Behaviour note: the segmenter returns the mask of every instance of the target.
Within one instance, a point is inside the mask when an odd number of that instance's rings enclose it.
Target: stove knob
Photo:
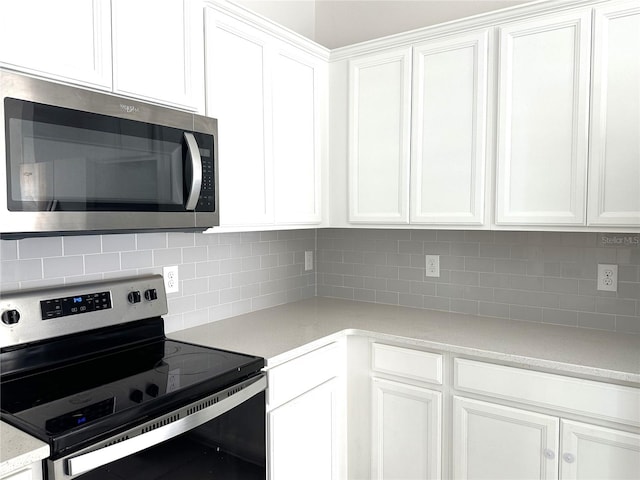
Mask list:
[[[136,389],[131,392],[130,396],[130,400],[136,403],[141,403],[143,398],[143,392],[140,390]]]
[[[144,296],[147,301],[152,301],[157,299],[157,290],[155,289],[149,289],[145,291]]]
[[[3,311],[1,318],[2,322],[8,325],[12,325],[17,323],[20,319],[20,315],[18,311],[16,310],[9,310],[4,312]]]
[[[140,291],[133,291],[128,294],[128,299],[129,303],[133,304],[138,303],[142,300],[141,299]]]
[[[146,392],[149,396],[154,397],[154,398],[158,396],[159,392],[159,386],[155,384],[149,384],[146,389]]]

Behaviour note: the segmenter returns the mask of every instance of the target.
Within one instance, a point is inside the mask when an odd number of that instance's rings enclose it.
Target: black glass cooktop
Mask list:
[[[84,337],[66,338],[63,342],[32,347],[32,351],[2,352],[5,363],[16,368],[20,374],[4,374],[0,387],[0,408],[3,419],[41,439],[50,443],[54,451],[77,446],[84,442],[132,425],[152,415],[160,415],[212,394],[259,373],[264,364],[262,358],[165,339],[163,335],[147,341],[141,340],[151,327],[146,323],[140,332],[126,335],[134,342],[124,346],[114,339],[124,334],[105,331],[103,336],[88,340]],[[65,349],[68,353],[79,352],[79,357],[69,361],[60,360]],[[48,354],[52,357],[50,361],[43,360]]]

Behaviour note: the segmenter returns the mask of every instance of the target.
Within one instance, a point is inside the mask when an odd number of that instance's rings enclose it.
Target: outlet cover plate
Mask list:
[[[179,292],[179,285],[178,266],[164,266],[163,269],[163,275],[166,293],[174,293]]]
[[[439,255],[425,255],[425,277],[440,277]]]
[[[602,291],[608,291],[615,292],[617,291],[618,275],[618,265],[612,264],[598,264],[597,285],[597,290]]]

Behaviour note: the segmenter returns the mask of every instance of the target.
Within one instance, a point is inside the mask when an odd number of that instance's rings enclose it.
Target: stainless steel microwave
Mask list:
[[[217,120],[129,99],[49,82],[0,69],[2,163],[0,167],[0,233],[3,238],[29,236],[154,231],[200,231],[219,224],[217,141]]]

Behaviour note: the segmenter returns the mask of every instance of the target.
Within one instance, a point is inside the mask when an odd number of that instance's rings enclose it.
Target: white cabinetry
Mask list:
[[[152,0],[127,1],[122,0],[62,0],[53,2],[45,0],[0,1],[0,65],[65,82],[87,86],[153,102],[165,104],[188,110],[204,112],[204,92],[202,6],[198,0],[172,0],[160,4]]]
[[[374,376],[371,380],[371,433],[372,437],[371,456],[371,478],[378,480],[402,479],[423,480],[441,478],[442,454],[442,393],[433,389],[433,385],[442,385],[442,355],[384,344],[373,343],[371,347],[371,369]],[[378,378],[382,375],[392,378]]]
[[[340,389],[337,379],[332,379],[292,400],[288,403],[270,412],[269,417],[270,442],[271,448],[269,473],[272,480],[295,480],[303,478],[311,480],[327,480],[340,478],[337,466],[337,449],[340,442],[338,435],[339,429],[337,412],[339,407]]]
[[[453,425],[453,465],[455,479],[478,478],[541,479],[636,479],[640,470],[640,435],[613,428],[606,428],[563,418],[572,414],[635,429],[640,425],[640,389],[503,366],[463,359],[454,359],[454,387],[460,391],[492,397],[498,402],[511,403],[557,411],[557,415],[542,414],[525,408],[509,406],[454,396]]]
[[[15,471],[0,476],[0,480],[43,480],[42,462],[38,461],[27,466]]]
[[[208,7],[205,14],[207,99],[207,114],[219,119],[220,191],[222,209],[221,226],[248,226],[278,224],[315,224],[321,222],[321,138],[327,82],[325,61],[253,24]]]
[[[349,63],[349,221],[355,223],[480,225],[484,223],[488,50],[488,30],[437,39],[406,47],[354,58]]]
[[[268,470],[270,480],[298,480],[302,478],[317,480],[335,480],[345,478],[346,433],[344,429],[344,400],[343,371],[345,363],[344,343],[337,342],[268,370],[269,389],[267,398],[268,446]]]
[[[495,404],[457,397],[453,399],[453,478],[458,479],[473,479],[477,478],[496,479],[530,479],[551,480],[557,478],[558,464],[557,456],[559,429],[559,419],[554,417]]]
[[[640,477],[640,435],[634,434],[573,421],[562,420],[562,455],[560,473],[560,479],[567,480],[605,479],[632,480]]]
[[[480,224],[484,223],[485,161],[487,110],[488,30],[456,36],[443,40],[434,40],[414,46],[413,70],[412,137],[411,170],[411,223],[446,224]]]
[[[280,224],[301,223],[319,223],[321,219],[321,134],[323,130],[321,126],[323,103],[328,93],[325,89],[327,73],[326,63],[283,42],[279,42],[275,54],[272,80],[273,90],[273,141],[275,222]]]
[[[21,0],[0,2],[0,66],[11,68],[63,81],[80,84],[104,90],[110,90],[112,83],[111,60],[111,21],[110,0]]]
[[[204,113],[203,30],[202,6],[195,0],[175,0],[159,3],[153,0],[112,0],[113,50],[113,90],[117,93]]]
[[[402,48],[354,59],[349,62],[349,181],[349,222],[406,224],[409,220],[409,173],[410,139],[411,75],[411,48]]]
[[[595,9],[590,150],[588,224],[600,226],[640,226],[640,5],[636,2],[619,2]]]
[[[269,99],[270,84],[267,45],[269,39],[266,34],[243,22],[225,16],[211,9],[206,9],[206,50],[207,114],[219,120],[218,128],[221,141],[219,145],[220,193],[220,204],[223,205],[220,225],[266,224],[273,221],[273,211],[271,127],[271,103]]]
[[[372,428],[372,478],[378,480],[405,479],[419,480],[440,478],[441,458],[441,393],[425,388],[377,378],[372,378],[372,407],[373,411]]]
[[[586,184],[588,144],[588,107],[589,97],[591,10],[586,9],[563,15],[554,15],[504,26],[499,29],[500,46],[498,100],[497,191],[496,224],[584,225],[585,221]]]

